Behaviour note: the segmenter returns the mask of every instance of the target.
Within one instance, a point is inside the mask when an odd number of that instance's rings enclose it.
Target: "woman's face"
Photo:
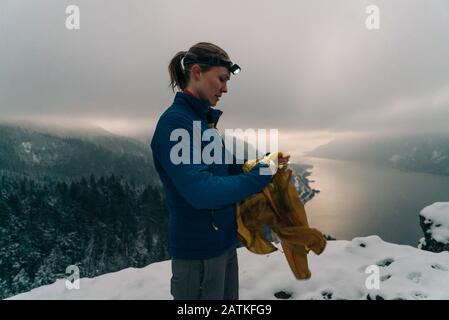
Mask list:
[[[227,93],[227,82],[230,78],[230,74],[229,70],[225,67],[219,66],[221,67],[213,67],[204,73],[202,71],[196,86],[198,94],[201,100],[205,100],[209,102],[210,106],[216,106],[221,97],[223,93]]]

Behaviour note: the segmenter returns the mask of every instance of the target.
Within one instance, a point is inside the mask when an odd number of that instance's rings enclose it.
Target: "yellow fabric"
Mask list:
[[[315,229],[309,227],[304,206],[300,199],[296,189],[291,182],[292,171],[284,167],[280,167],[269,184],[259,193],[255,194],[236,204],[237,214],[238,236],[242,243],[252,252],[259,254],[268,254],[278,249],[264,237],[263,224],[267,225],[280,239],[284,254],[293,273],[297,279],[306,279],[311,277],[311,273],[308,267],[307,254],[310,250],[319,255],[325,250],[326,241],[322,233]],[[243,172],[249,171],[259,160],[245,162]],[[278,154],[274,153],[264,158],[273,160],[277,159]]]

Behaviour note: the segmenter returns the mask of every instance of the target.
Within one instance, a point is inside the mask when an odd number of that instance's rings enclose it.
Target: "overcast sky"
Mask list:
[[[229,82],[229,92],[216,107],[224,111],[219,124],[220,128],[276,128],[280,130],[281,147],[294,154],[300,153],[340,135],[374,131],[403,131],[426,132],[447,130],[449,117],[449,2],[445,0],[395,0],[381,1],[341,0],[285,0],[281,1],[241,0],[216,1],[212,0],[131,0],[36,1],[22,0],[0,0],[0,118],[26,117],[30,119],[50,119],[61,122],[89,121],[117,133],[136,135],[149,135],[158,117],[171,103],[174,95],[168,88],[167,65],[174,54],[200,41],[213,42],[225,49],[233,60],[242,67],[242,72]],[[80,7],[80,30],[67,30],[65,9],[70,3]],[[372,3],[380,8],[380,30],[368,30],[364,24],[368,16],[364,9]]]

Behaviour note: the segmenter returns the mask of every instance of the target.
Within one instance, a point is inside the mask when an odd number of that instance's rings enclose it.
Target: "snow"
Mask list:
[[[41,158],[37,155],[34,153],[31,153],[31,151],[32,147],[32,143],[30,142],[22,142],[21,144],[23,148],[25,153],[30,154],[30,152],[32,156],[32,161],[39,164],[41,162]],[[44,147],[41,149],[45,151],[45,147]]]
[[[31,151],[32,144],[29,142],[22,142],[22,144],[21,144],[23,148],[26,153],[30,153]]]
[[[363,299],[381,297],[385,299],[449,299],[449,252],[434,253],[403,245],[398,245],[385,242],[377,236],[370,236],[346,241],[329,241],[325,252],[319,256],[309,253],[309,265],[313,277],[308,280],[296,280],[293,275],[282,252],[279,250],[268,255],[259,255],[251,253],[245,248],[238,248],[240,287],[240,299],[276,299],[274,294],[281,291],[291,295],[291,299]],[[65,280],[59,280],[53,284],[34,289],[29,292],[12,297],[10,299],[172,299],[169,288],[171,273],[170,260],[151,264],[141,269],[131,268],[93,278],[80,278],[80,290],[67,290],[65,284]],[[374,273],[364,273],[370,267],[379,270],[379,289],[366,286],[367,281]]]
[[[426,244],[425,237],[423,237],[419,239],[417,247],[418,249],[422,249]]]
[[[40,163],[41,160],[37,155],[33,153],[32,156],[33,158],[33,162],[36,163]]]
[[[431,233],[431,237],[435,240],[439,242],[444,244],[449,243],[449,202],[436,202],[421,210],[420,215],[426,219],[425,222],[431,224],[429,232]]]
[[[442,160],[446,159],[446,157],[441,150],[434,150],[432,153],[431,160],[437,163],[442,161]]]
[[[397,154],[393,154],[395,155],[391,156],[389,160],[393,163],[395,164],[399,163],[402,159],[403,158],[399,155]]]

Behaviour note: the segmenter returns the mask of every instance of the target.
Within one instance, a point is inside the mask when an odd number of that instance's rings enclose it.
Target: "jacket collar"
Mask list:
[[[223,112],[224,111],[210,107],[207,101],[204,101],[192,96],[187,93],[183,92],[176,92],[174,103],[179,103],[186,104],[191,107],[194,112],[203,120],[212,125],[216,127],[219,119]]]

